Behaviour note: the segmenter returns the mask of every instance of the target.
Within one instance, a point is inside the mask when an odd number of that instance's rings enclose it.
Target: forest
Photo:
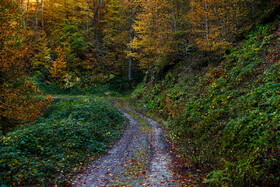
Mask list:
[[[14,186],[31,185],[54,186],[74,186],[73,177],[85,171],[90,162],[106,154],[125,133],[130,124],[123,113],[133,116],[140,123],[142,133],[153,139],[153,129],[142,115],[158,121],[166,134],[164,136],[174,149],[178,171],[171,186],[280,186],[280,0],[81,0],[0,0],[0,185]],[[132,176],[128,175],[116,182],[109,181],[105,186],[139,186],[144,181],[131,181]],[[143,167],[137,169],[138,176],[151,172],[147,167],[148,158],[143,160]],[[125,107],[133,108],[133,112]]]

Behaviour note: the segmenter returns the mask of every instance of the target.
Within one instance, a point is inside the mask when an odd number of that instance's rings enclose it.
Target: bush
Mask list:
[[[48,112],[36,124],[21,128],[2,137],[0,141],[1,148],[0,155],[0,173],[1,179],[0,183],[10,185],[39,184],[46,185],[58,183],[63,183],[66,174],[77,171],[88,158],[105,152],[106,148],[112,143],[112,141],[120,136],[120,132],[124,126],[125,122],[122,116],[103,99],[96,98],[94,99],[84,99],[57,101],[53,104]]]
[[[279,74],[280,64],[278,51],[280,43],[278,34],[272,34],[275,29],[275,25],[257,25],[254,33],[248,35],[247,40],[233,48],[230,54],[225,56],[225,60],[216,67],[208,67],[204,69],[202,74],[188,74],[181,78],[182,72],[173,73],[179,75],[174,79],[171,73],[167,74],[164,81],[156,84],[151,88],[145,87],[135,91],[133,96],[139,100],[137,106],[146,106],[149,112],[169,120],[169,137],[180,146],[178,150],[182,156],[190,158],[192,167],[203,167],[208,173],[208,179],[204,181],[210,185],[221,186],[231,185],[236,186],[265,185],[279,185],[280,163],[280,130],[279,126],[280,108],[280,91]]]

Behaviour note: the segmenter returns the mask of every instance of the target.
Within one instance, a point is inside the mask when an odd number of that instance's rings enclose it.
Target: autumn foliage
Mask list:
[[[244,22],[248,17],[252,17],[251,12],[255,9],[254,4],[251,4],[249,0],[235,0],[231,1],[223,0],[215,1],[217,0],[200,0],[196,1],[191,1],[191,8],[189,14],[189,18],[191,22],[193,28],[191,31],[192,39],[200,49],[205,50],[224,50],[228,48],[232,43],[237,33],[240,26],[246,22]]]
[[[57,57],[56,60],[52,60],[51,62],[51,66],[49,67],[51,75],[54,78],[60,79],[64,78],[66,65],[65,58],[65,56],[62,48],[60,46],[56,48],[55,51]]]
[[[22,24],[17,2],[11,1],[0,1],[0,15],[1,19],[0,30],[0,72],[1,76],[0,83],[0,118],[2,131],[5,133],[8,129],[34,120],[40,114],[42,109],[48,106],[50,99],[48,99],[48,102],[42,101],[36,101],[33,96],[33,95],[37,93],[36,85],[32,81],[26,78],[25,73],[27,65],[24,60],[24,59],[28,58],[29,53],[24,39]]]
[[[142,10],[138,14],[134,24],[134,28],[136,32],[136,36],[132,43],[133,47],[137,52],[132,54],[137,60],[138,58],[143,69],[160,69],[168,63],[164,63],[165,57],[168,54],[174,52],[174,46],[173,33],[176,32],[176,26],[174,18],[174,11],[172,14],[172,5],[169,0],[164,0],[156,1],[151,0],[147,1],[140,1]],[[171,14],[167,14],[168,11]]]

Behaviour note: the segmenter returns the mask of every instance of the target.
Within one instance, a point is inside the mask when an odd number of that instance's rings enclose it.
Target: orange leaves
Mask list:
[[[57,78],[60,79],[64,78],[65,74],[65,71],[64,71],[66,67],[65,55],[62,48],[60,46],[55,49],[55,52],[57,56],[56,60],[50,62],[52,62],[51,67],[49,67],[50,71],[51,74],[53,78]]]
[[[51,100],[52,99],[48,97],[46,101],[40,100],[42,101],[36,101],[36,99],[31,95],[35,93],[36,93],[35,87],[31,81],[27,81],[25,84],[17,86],[16,88],[6,87],[5,89],[1,88],[2,93],[1,91],[0,97],[2,98],[0,101],[0,117],[2,122],[1,125],[2,127],[3,125],[5,130],[5,126],[13,126],[16,124],[21,124],[34,121],[41,112],[49,107]]]
[[[168,115],[174,117],[179,114],[180,110],[181,111],[185,109],[182,107],[174,106],[171,102],[169,97],[167,95],[165,99],[168,109]]]
[[[9,130],[17,126],[28,122],[32,122],[40,114],[42,109],[47,108],[50,102],[50,98],[48,101],[39,101],[32,96],[37,93],[37,86],[30,80],[25,80],[27,79],[25,75],[28,59],[30,55],[30,51],[28,49],[28,43],[24,40],[26,40],[27,31],[22,27],[20,10],[17,3],[13,1],[0,1],[0,8],[4,11],[0,11],[0,52],[0,124],[5,134]]]

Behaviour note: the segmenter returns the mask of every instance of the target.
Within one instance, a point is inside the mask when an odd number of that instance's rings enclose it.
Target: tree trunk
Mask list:
[[[205,23],[206,35],[206,39],[208,43],[209,41],[209,27],[208,12],[208,7],[207,0],[205,0],[205,6],[206,16],[205,20],[206,18]]]
[[[251,0],[252,12],[252,17],[255,18],[256,16],[256,12],[255,1],[253,0]]]
[[[22,17],[23,25],[25,28],[25,24],[24,13],[24,0],[22,0],[21,3],[22,13]]]
[[[28,22],[29,10],[29,0],[28,0],[27,5],[27,12],[25,24],[27,27]]]
[[[237,6],[235,2],[234,2],[233,6],[234,10],[234,18],[235,26],[237,27],[239,23],[238,24],[237,10],[236,6],[237,8]]]
[[[76,10],[77,2],[78,1],[74,0],[73,7],[73,16],[72,14],[73,18],[77,18],[76,14]]]
[[[85,1],[87,2],[86,7],[87,5],[87,38],[89,35],[89,0]]]
[[[94,28],[96,28],[96,24],[97,20],[99,17],[99,10],[102,4],[103,4],[103,0],[99,0],[99,3],[97,7],[95,12],[94,13],[93,23],[93,27],[95,34],[95,39],[96,37],[94,46],[96,46],[98,42],[98,37],[97,30]]]
[[[98,16],[98,12],[100,8],[103,3],[103,0],[99,0],[99,4],[94,14],[93,27],[95,29],[97,17]]]
[[[67,5],[66,0],[64,0],[64,6],[65,20],[65,24],[67,22],[68,18],[67,12],[67,8],[66,5],[67,7],[66,3]]]
[[[173,16],[174,22],[174,32],[177,32],[177,27],[176,14],[174,5],[172,0],[170,0],[172,7]]]
[[[42,18],[41,22],[42,28],[44,25],[44,2],[45,1],[41,0],[41,16],[42,16],[41,20]]]
[[[36,18],[35,22],[36,26],[36,35],[38,31],[38,21],[39,7],[39,0],[37,0],[36,13]]]
[[[133,32],[133,17],[132,6],[130,9],[131,16],[130,17],[130,27],[131,31],[130,36],[130,52],[131,54],[132,52],[132,47],[133,35],[134,37]],[[132,56],[130,53],[129,59],[129,67],[128,78],[130,82],[132,78]]]

